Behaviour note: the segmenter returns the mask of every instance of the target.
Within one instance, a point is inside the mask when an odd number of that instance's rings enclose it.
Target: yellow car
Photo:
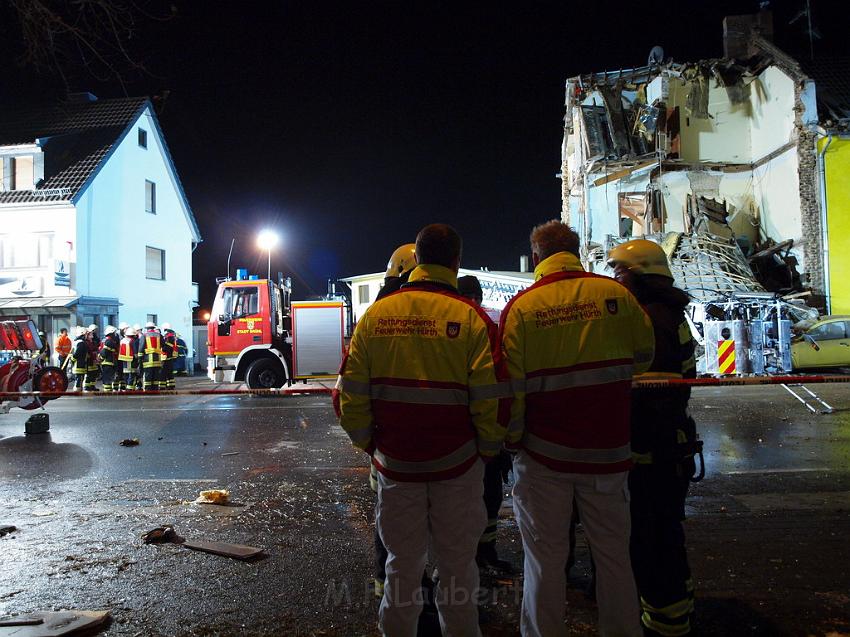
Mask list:
[[[794,370],[816,368],[850,367],[850,316],[840,315],[830,315],[822,318],[800,334],[794,337],[791,344],[792,365]]]

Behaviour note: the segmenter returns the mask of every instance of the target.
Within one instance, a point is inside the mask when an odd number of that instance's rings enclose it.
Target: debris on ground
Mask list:
[[[211,490],[205,490],[201,491],[198,498],[193,502],[201,504],[206,504],[227,505],[229,501],[229,496],[230,494],[228,490],[220,489],[213,489]]]
[[[65,610],[57,612],[40,611],[23,615],[7,617],[0,619],[0,637],[59,637],[67,635],[84,633],[88,635],[106,626],[110,619],[110,611],[94,611]]]
[[[221,454],[222,457],[232,456],[239,455],[240,452],[236,451],[238,452],[226,452]]]
[[[0,537],[1,537],[14,532],[18,529],[13,525],[0,525]]]
[[[119,445],[127,447],[136,446],[140,444],[139,438],[126,438],[119,442]]]
[[[175,543],[192,550],[210,553],[242,560],[250,560],[263,555],[264,549],[245,545],[199,540],[188,540],[178,535],[172,525],[163,525],[145,533],[140,537],[145,544]]]

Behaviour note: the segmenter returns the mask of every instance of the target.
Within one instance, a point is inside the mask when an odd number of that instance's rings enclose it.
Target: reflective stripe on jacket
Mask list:
[[[377,470],[393,479],[403,481],[424,481],[448,479],[463,474],[480,455],[489,459],[501,449],[510,412],[511,392],[499,346],[497,328],[481,309],[456,293],[456,274],[442,266],[422,265],[413,270],[408,284],[372,305],[357,325],[334,392],[334,402],[341,423],[355,446],[371,454]]]
[[[126,362],[132,362],[135,358],[137,354],[137,342],[135,338],[136,337],[126,336],[121,339],[118,354],[118,360]]]
[[[650,320],[630,292],[613,279],[584,272],[576,255],[561,251],[540,262],[535,270],[536,283],[513,298],[502,314],[500,329],[515,396],[507,438],[509,447],[523,448],[535,459],[556,471],[582,473],[613,473],[627,470],[631,465],[629,409],[632,375],[647,370],[653,358],[654,338]]]

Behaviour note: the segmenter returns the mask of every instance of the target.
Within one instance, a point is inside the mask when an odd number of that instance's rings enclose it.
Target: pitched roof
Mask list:
[[[86,101],[71,101],[40,109],[20,109],[0,113],[0,146],[38,143],[44,150],[44,181],[34,190],[0,191],[0,204],[40,203],[66,201],[74,202],[94,177],[105,160],[122,140],[144,109],[152,105],[146,97],[123,98]],[[201,241],[201,235],[158,121],[151,107],[154,124],[162,144],[167,162],[186,208],[189,223],[197,241]]]
[[[87,182],[103,160],[148,103],[147,98],[123,98],[80,102],[66,102],[50,107],[28,110],[24,109],[0,113],[0,146],[38,143],[45,151],[44,181],[34,190],[20,190],[0,192],[0,203],[35,203],[71,200]]]

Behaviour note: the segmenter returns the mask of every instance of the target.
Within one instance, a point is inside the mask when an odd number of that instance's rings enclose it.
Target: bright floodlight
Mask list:
[[[260,249],[269,251],[278,243],[279,237],[275,232],[268,230],[262,230],[257,237],[257,244]]]

